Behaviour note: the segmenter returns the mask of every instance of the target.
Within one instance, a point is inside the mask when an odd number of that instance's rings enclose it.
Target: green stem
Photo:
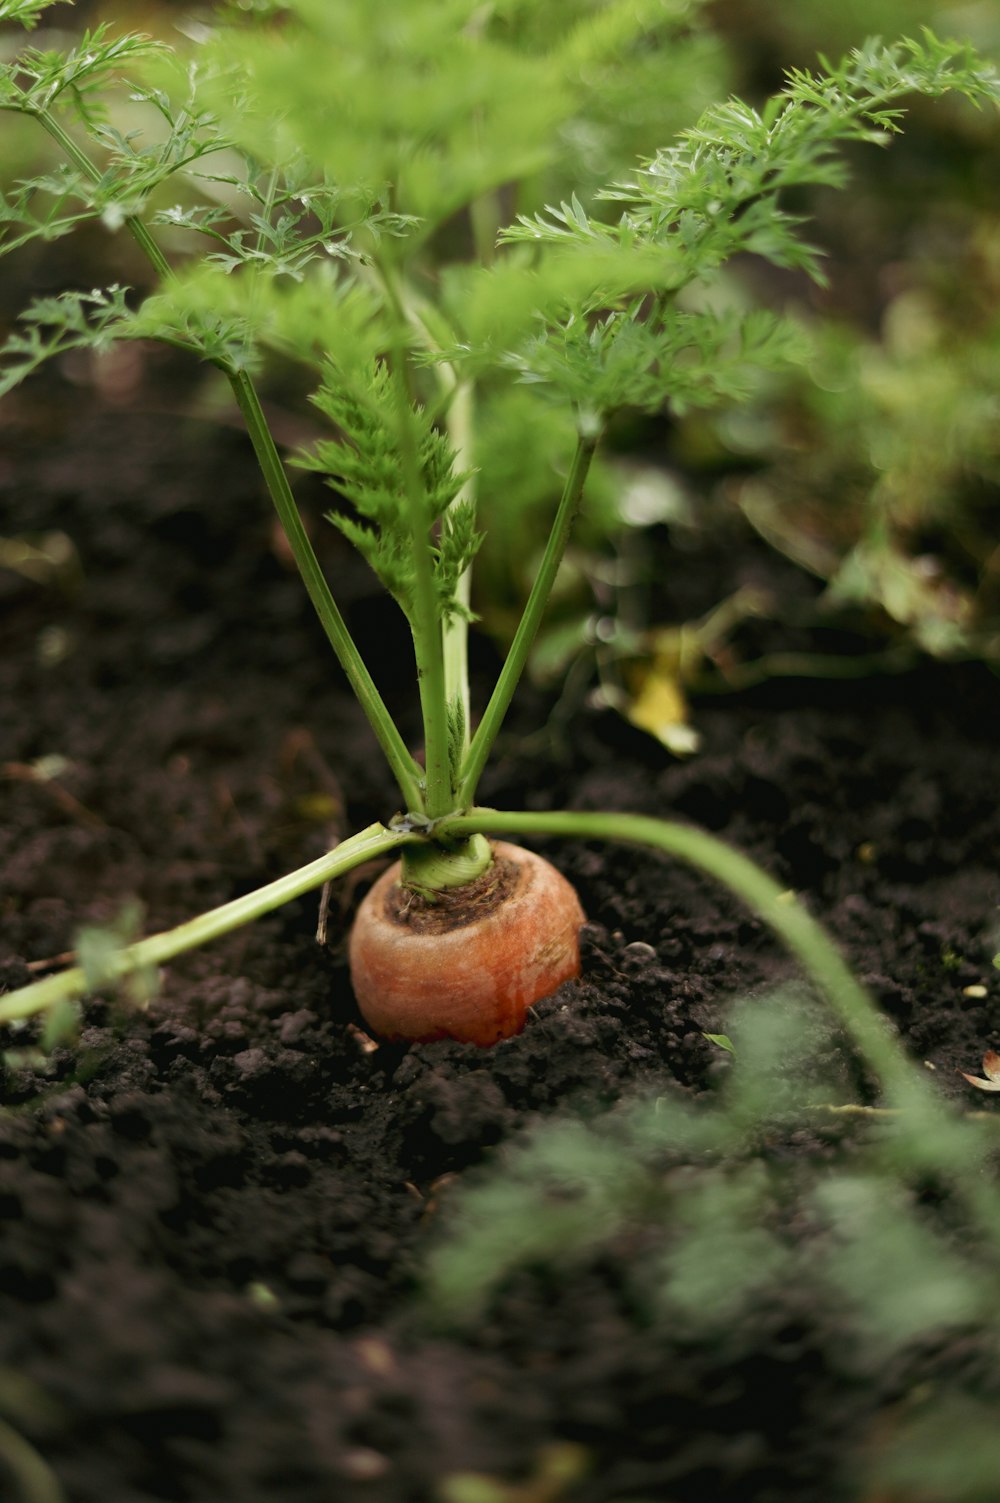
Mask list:
[[[309,595],[340,664],[371,725],[399,787],[408,811],[423,812],[422,771],[407,749],[365,665],[335,601],[301,521],[294,498],[254,386],[246,370],[221,364],[243,415],[262,474]],[[67,156],[90,181],[99,184],[103,178],[99,168],[53,115],[47,111],[29,111],[56,141]],[[127,227],[163,281],[169,282],[174,274],[158,244],[142,220],[134,215],[125,218]]]
[[[458,705],[464,733],[459,755],[463,761],[469,747],[471,710],[468,665],[468,617],[455,612],[443,625],[443,649],[446,698],[449,706]],[[447,412],[447,431],[455,456],[455,466],[459,472],[470,470],[473,435],[473,389],[469,382],[457,382]],[[468,611],[471,598],[471,565],[462,574],[456,590],[457,603]],[[452,505],[471,502],[475,495],[475,478],[470,475]],[[449,518],[447,510],[442,520],[442,526],[449,527]]]
[[[460,472],[468,470],[471,464],[473,417],[473,386],[461,379],[454,365],[443,357],[440,327],[436,332],[432,325],[440,316],[440,310],[431,309],[405,278],[387,265],[379,264],[368,268],[369,276],[384,294],[399,325],[412,330],[424,348],[435,353],[434,368],[445,407],[447,431],[455,453],[455,467]],[[454,616],[441,624],[444,690],[447,707],[458,704],[462,716],[463,734],[459,761],[468,748],[471,712],[468,677],[468,623],[464,617]],[[471,567],[462,574],[456,594],[459,602],[468,607],[471,594]],[[456,499],[468,501],[474,497],[475,481],[471,476]],[[453,330],[445,329],[446,343],[457,337]],[[454,776],[454,762],[449,754],[449,774]],[[450,526],[447,510],[442,520],[442,527]],[[448,811],[454,807],[453,800],[448,799]]]
[[[432,820],[454,810],[449,749],[447,704],[441,622],[430,547],[426,494],[414,432],[407,360],[408,341],[406,315],[388,270],[383,275],[393,322],[392,371],[397,402],[398,438],[403,479],[405,507],[414,569],[412,608],[408,614],[413,639],[425,742],[425,787],[423,809]]]
[[[354,693],[365,712],[410,811],[423,813],[422,770],[408,751],[362,659],[330,591],[304,527],[253,383],[244,370],[229,373],[230,383],[243,416],[263,477],[314,607]]]
[[[489,841],[480,834],[446,843],[424,841],[407,846],[402,853],[401,885],[426,893],[464,886],[473,881],[493,864],[493,852]]]
[[[643,845],[673,855],[704,871],[729,888],[770,926],[827,998],[843,1027],[880,1079],[894,1104],[913,1106],[925,1102],[927,1091],[890,1035],[871,998],[852,973],[823,927],[805,910],[794,894],[788,893],[746,856],[704,831],[649,817],[629,814],[500,812],[479,808],[440,822],[437,834],[505,834],[566,836]]]
[[[0,1458],[5,1464],[5,1469],[13,1480],[21,1503],[66,1503],[66,1494],[52,1470],[35,1448],[10,1424],[0,1418]]]
[[[256,890],[160,934],[150,936],[122,949],[97,988],[81,967],[75,967],[32,984],[0,998],[0,1025],[27,1018],[63,1000],[85,997],[90,992],[167,961],[233,931],[335,877],[339,877],[365,861],[421,838],[374,823],[312,862]]]
[[[471,804],[481,775],[530,653],[576,517],[590,465],[598,440],[598,434],[580,434],[542,560],[510,648],[493,692],[462,765],[460,786],[456,795],[456,806],[463,809]]]

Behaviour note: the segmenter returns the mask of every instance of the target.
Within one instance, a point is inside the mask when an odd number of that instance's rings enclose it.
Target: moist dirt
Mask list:
[[[458,1221],[464,1188],[501,1169],[514,1145],[553,1122],[600,1119],[634,1101],[717,1092],[731,1058],[705,1034],[724,1034],[794,969],[761,923],[700,875],[648,852],[552,841],[543,850],[576,885],[586,912],[583,977],[539,1007],[522,1036],[495,1047],[375,1045],[360,1029],[343,958],[346,923],[377,870],[356,872],[322,902],[327,946],[317,944],[318,892],[169,967],[145,1013],[107,998],[87,1004],[78,1040],[33,1063],[30,1033],[11,1033],[0,1123],[0,1412],[47,1460],[72,1503],[363,1503],[611,1503],[852,1499],[843,1458],[863,1449],[908,1381],[898,1366],[846,1374],[836,1320],[789,1285],[722,1337],[698,1339],[648,1316],[628,1275],[636,1246],[619,1236],[557,1270],[509,1277],[470,1323],[430,1320],[423,1299],[428,1258]],[[8,408],[1,471],[4,535],[40,543],[50,564],[0,570],[0,986],[18,988],[70,949],[81,925],[107,924],[138,898],[143,932],[162,930],[318,856],[333,840],[396,810],[393,788],[283,553],[240,434],[182,417],[166,420],[57,401]],[[904,675],[839,683],[775,680],[750,693],[695,701],[702,751],[681,762],[608,711],[582,705],[567,734],[548,697],[526,688],[481,790],[481,801],[509,808],[623,809],[698,823],[750,853],[827,924],[913,1056],[970,1109],[991,1105],[960,1080],[996,1042],[998,851],[996,680],[979,666],[924,667]],[[316,540],[389,702],[415,740],[404,636],[333,529],[316,521]],[[724,593],[777,567],[749,537],[687,552],[674,585],[663,552],[664,610],[706,611]],[[771,1151],[802,1155],[850,1152],[847,1127],[802,1131]],[[875,1099],[863,1068],[846,1065],[859,1104]]]

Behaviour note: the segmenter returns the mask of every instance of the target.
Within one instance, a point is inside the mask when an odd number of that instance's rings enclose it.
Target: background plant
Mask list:
[[[832,327],[817,346],[812,368],[813,382],[787,401],[783,414],[785,431],[771,447],[762,472],[741,486],[740,505],[760,532],[829,586],[821,602],[829,617],[853,612],[855,619],[883,620],[885,633],[941,658],[979,657],[996,662],[998,637],[995,531],[999,470],[996,446],[997,332],[987,307],[990,269],[971,258],[968,282],[978,290],[951,309],[927,286],[900,293],[887,310],[880,341]]]
[[[504,1330],[506,1309],[543,1291],[548,1302],[583,1275],[600,1284],[605,1266],[625,1271],[625,1287],[608,1289],[608,1299],[655,1335],[667,1386],[674,1361],[692,1383],[686,1360],[696,1347],[708,1392],[715,1394],[713,1374],[742,1374],[753,1353],[792,1344],[842,1406],[852,1389],[858,1396],[850,1448],[839,1444],[828,1484],[830,1497],[913,1496],[982,1503],[990,1496],[997,1443],[987,1419],[995,1404],[997,1225],[972,1229],[962,1189],[970,1173],[993,1175],[998,1147],[995,1121],[979,1115],[946,1121],[859,1107],[850,1074],[829,1068],[836,1041],[827,1019],[801,993],[786,991],[735,1011],[731,1062],[715,1095],[693,1103],[679,1091],[628,1104],[586,1122],[567,1119],[526,1134],[449,1195],[425,1268],[421,1318],[434,1331]],[[952,1344],[966,1356],[950,1366],[938,1357]],[[782,1296],[791,1287],[799,1294],[797,1319]]]

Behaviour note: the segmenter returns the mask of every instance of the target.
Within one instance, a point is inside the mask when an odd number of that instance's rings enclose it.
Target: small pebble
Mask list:
[[[245,1079],[249,1079],[263,1074],[268,1066],[268,1056],[262,1048],[258,1047],[243,1051],[233,1057],[233,1066],[237,1074]]]
[[[359,1447],[347,1452],[341,1464],[341,1471],[353,1481],[371,1481],[385,1475],[390,1465],[387,1457],[371,1449]]]
[[[286,1045],[291,1044],[300,1038],[302,1034],[314,1024],[316,1020],[314,1013],[307,1009],[303,1009],[287,1014],[281,1019],[279,1027],[279,1037],[281,1042]]]

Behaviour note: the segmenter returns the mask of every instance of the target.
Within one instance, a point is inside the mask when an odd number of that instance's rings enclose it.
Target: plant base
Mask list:
[[[430,905],[400,886],[401,863],[396,863],[377,882],[360,906],[350,941],[351,978],[360,1010],[368,1026],[382,1038],[423,1042],[446,1039],[488,1046],[522,1031],[530,1008],[580,973],[579,929],[585,917],[573,887],[544,858],[503,841],[494,847],[494,865],[479,880]]]

